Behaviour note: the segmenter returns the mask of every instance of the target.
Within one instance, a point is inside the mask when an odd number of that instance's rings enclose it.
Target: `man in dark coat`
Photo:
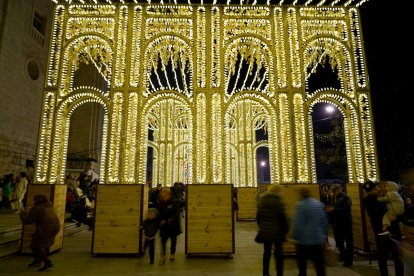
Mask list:
[[[280,196],[280,192],[282,191],[282,186],[278,185],[270,185],[267,192],[263,193],[259,199],[258,208],[256,216],[257,223],[264,242],[263,267],[263,276],[269,275],[269,268],[271,256],[272,245],[274,244],[275,251],[274,253],[276,260],[276,268],[278,276],[283,276],[283,257],[282,244],[286,239],[286,235],[288,231],[288,225],[285,210],[285,206]]]
[[[384,214],[387,212],[386,203],[377,201],[377,197],[381,194],[381,186],[379,183],[375,183],[368,181],[363,184],[364,192],[363,204],[370,218],[373,231],[375,235],[375,240],[377,248],[378,260],[378,264],[381,276],[388,276],[388,270],[387,261],[390,255],[391,255],[393,262],[394,260],[395,276],[404,276],[404,265],[396,243],[391,240],[393,239],[402,241],[402,235],[398,220],[392,221],[389,230],[391,237],[387,236],[379,236],[376,234],[383,232],[383,226],[382,221]]]
[[[342,264],[345,266],[352,266],[353,264],[354,251],[353,242],[352,219],[351,208],[352,202],[349,196],[342,192],[342,187],[338,184],[333,184],[331,187],[331,191],[333,195],[333,200],[332,207],[327,207],[326,209],[328,213],[333,213],[334,223],[334,233],[335,239],[337,243],[336,246],[340,253],[340,260],[345,262]]]
[[[51,204],[45,195],[36,195],[34,198],[34,207],[27,211],[25,210],[20,213],[20,218],[23,224],[30,224],[35,223],[36,227],[36,231],[32,235],[32,241],[30,246],[36,258],[28,265],[31,267],[35,267],[40,266],[41,262],[44,261],[44,266],[37,270],[44,271],[52,267],[52,262],[48,258],[48,248],[53,245],[56,236],[60,230],[60,223],[58,218],[55,213]]]

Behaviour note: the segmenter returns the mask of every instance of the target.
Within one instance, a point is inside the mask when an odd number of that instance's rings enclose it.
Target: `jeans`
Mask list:
[[[170,252],[170,254],[175,254],[176,250],[177,238],[177,236],[162,236],[161,239],[161,245],[162,243],[161,250],[161,255],[164,256],[166,255],[166,244],[169,238],[171,239]]]
[[[274,249],[274,254],[276,261],[276,266],[277,276],[282,276],[283,274],[283,266],[284,262],[283,253],[282,242],[266,242],[265,240],[264,244],[263,265],[263,275],[270,275],[269,271],[271,255],[272,251],[272,245],[274,244],[275,248]]]
[[[151,238],[153,239],[146,239],[144,243],[144,250],[145,252],[148,247],[149,251],[150,261],[154,261],[155,242],[155,238]]]
[[[336,245],[340,253],[341,258],[343,259],[344,263],[351,264],[353,263],[354,251],[352,226],[350,227],[346,227],[336,226],[334,230],[337,244]]]
[[[317,275],[320,276],[325,276],[325,270],[323,256],[323,245],[303,245],[297,244],[296,247],[297,260],[297,264],[299,269],[299,276],[307,276],[307,260],[309,259],[313,261]]]
[[[380,271],[380,276],[388,276],[388,272],[387,261],[390,255],[394,263],[395,271],[396,276],[404,276],[404,267],[402,257],[399,252],[397,244],[392,241],[389,237],[376,236],[376,240],[378,259],[378,264]]]

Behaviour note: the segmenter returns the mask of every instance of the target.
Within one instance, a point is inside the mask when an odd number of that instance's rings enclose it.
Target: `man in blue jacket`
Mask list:
[[[323,248],[326,241],[326,237],[328,222],[326,213],[324,209],[324,205],[319,201],[311,197],[309,189],[304,187],[299,190],[301,201],[297,204],[292,226],[292,234],[293,238],[296,242],[296,250],[297,262],[299,270],[299,276],[305,276],[307,268],[307,259],[311,259],[314,264],[316,272],[318,276],[325,276],[325,268],[323,258]]]

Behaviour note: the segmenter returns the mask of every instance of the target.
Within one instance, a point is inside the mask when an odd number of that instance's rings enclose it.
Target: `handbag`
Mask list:
[[[255,242],[260,244],[263,243],[264,243],[264,239],[263,235],[261,231],[258,231],[254,240]]]

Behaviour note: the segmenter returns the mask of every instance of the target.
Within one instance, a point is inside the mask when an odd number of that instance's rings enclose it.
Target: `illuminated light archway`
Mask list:
[[[100,175],[101,179],[106,179],[107,163],[107,139],[109,116],[108,102],[101,96],[102,92],[97,89],[95,91],[84,89],[77,89],[76,92],[73,92],[58,105],[56,122],[54,126],[54,138],[52,146],[50,164],[51,168],[49,178],[51,183],[63,183],[65,175],[67,150],[69,137],[69,131],[71,116],[78,107],[85,103],[91,103],[91,102],[99,104],[103,107],[104,112],[103,132],[100,171]]]
[[[334,1],[327,6],[324,1],[294,1],[290,6],[281,1],[276,5],[238,5],[192,4],[140,4],[114,0],[98,4],[83,4],[78,0],[69,1],[55,0],[56,4],[40,127],[36,166],[36,183],[59,182],[64,165],[65,139],[70,104],[81,98],[75,95],[90,93],[86,98],[100,102],[104,107],[106,113],[107,156],[101,165],[105,173],[101,183],[144,183],[146,179],[147,147],[154,146],[157,160],[168,157],[177,164],[188,164],[187,175],[180,170],[184,165],[165,167],[162,175],[158,170],[156,182],[162,178],[163,185],[171,185],[174,180],[192,183],[236,183],[255,186],[253,163],[255,144],[254,139],[244,140],[233,133],[252,133],[256,127],[267,125],[269,156],[272,183],[309,183],[315,181],[312,130],[309,120],[313,104],[326,101],[338,106],[344,113],[350,182],[378,179],[377,163],[368,78],[365,69],[358,7],[366,0]],[[77,63],[83,61],[92,62],[110,83],[109,91],[82,92],[75,89],[71,80]],[[320,62],[322,56],[329,56],[329,61],[337,66],[342,89],[323,89],[307,91],[308,70]],[[148,122],[161,134],[164,129],[166,136],[155,141],[148,141]],[[244,162],[244,172],[240,173],[229,160],[229,156]],[[251,114],[262,114],[255,120]]]

